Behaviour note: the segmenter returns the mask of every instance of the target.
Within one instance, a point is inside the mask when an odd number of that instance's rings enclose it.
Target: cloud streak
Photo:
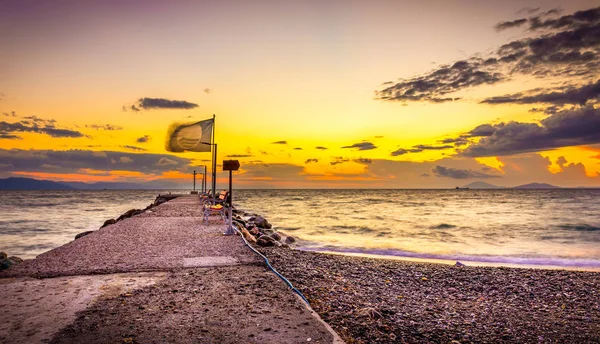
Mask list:
[[[359,142],[361,143],[356,143],[352,145],[347,146],[343,146],[340,148],[345,149],[352,149],[356,148],[361,151],[366,150],[372,150],[378,148],[373,143],[369,142]]]
[[[596,71],[600,69],[600,7],[553,19],[543,19],[550,11],[527,20],[530,32],[535,32],[534,36],[513,41],[500,47],[492,54],[484,58],[476,56],[447,65],[443,65],[424,75],[403,79],[376,92],[376,98],[381,100],[407,102],[421,101],[434,103],[447,102],[456,99],[452,94],[459,91],[482,85],[490,85],[509,80],[515,75],[528,75],[538,78],[553,76],[573,78],[598,75]],[[500,27],[514,27],[526,25],[522,19],[500,23]]]
[[[172,100],[164,98],[154,98],[144,97],[137,100],[135,104],[131,105],[126,105],[122,107],[123,111],[130,111],[137,112],[141,110],[172,109],[178,109],[187,110],[197,108],[198,104],[182,100]]]
[[[422,152],[428,150],[443,150],[453,148],[455,147],[451,145],[436,146],[428,145],[424,145],[420,144],[422,145],[417,145],[412,148],[409,149],[401,148],[391,152],[391,156],[398,156],[410,153],[417,153]]]
[[[494,104],[505,104],[509,103],[518,104],[523,104],[546,103],[558,105],[573,104],[580,105],[584,105],[589,101],[597,100],[600,95],[600,80],[596,81],[598,82],[585,85],[578,88],[570,87],[560,91],[544,92],[529,95],[520,93],[484,99],[481,103]]]
[[[461,154],[468,157],[503,156],[528,152],[547,150],[562,147],[600,143],[600,110],[590,106],[560,111],[536,123],[510,122],[491,125],[485,124],[477,127],[471,133],[475,132],[474,136],[483,136],[479,141],[467,147]]]
[[[450,168],[437,165],[432,171],[436,177],[440,177],[458,179],[484,178],[498,178],[502,176],[498,175],[493,175],[471,170],[463,169]]]
[[[13,123],[9,123],[4,121],[0,122],[0,138],[11,139],[19,138],[19,136],[14,133],[27,133],[25,132],[44,134],[56,138],[80,138],[86,136],[79,131],[57,128],[52,125],[45,125],[41,126],[35,123],[35,120],[30,121],[24,121]]]

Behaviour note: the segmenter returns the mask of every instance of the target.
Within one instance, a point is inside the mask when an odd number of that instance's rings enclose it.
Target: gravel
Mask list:
[[[279,248],[261,248],[275,267],[283,274],[306,296],[314,310],[348,343],[424,343],[428,342],[493,343],[533,343],[579,343],[600,343],[600,273],[579,271],[459,266],[334,255]]]

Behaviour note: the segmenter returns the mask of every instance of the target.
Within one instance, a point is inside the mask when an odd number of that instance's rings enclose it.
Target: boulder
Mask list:
[[[116,221],[115,219],[108,219],[110,220],[106,220],[102,226],[99,228],[103,228],[109,225],[111,225],[117,222]]]
[[[251,218],[250,217],[249,221],[254,223],[257,227],[262,228],[268,229],[272,228],[272,226],[264,217],[260,216],[256,216]]]
[[[256,243],[257,241],[255,237],[251,234],[250,233],[247,229],[244,228],[241,230],[242,234],[247,241],[251,243]]]
[[[95,231],[86,231],[81,233],[80,233],[75,236],[75,240],[87,235],[94,232]]]
[[[292,244],[296,242],[295,238],[291,236],[287,236],[285,239],[285,243],[289,245],[290,244]]]
[[[277,241],[280,241],[282,237],[281,236],[279,233],[275,232],[274,231],[271,235],[270,233],[270,237]]]
[[[15,256],[7,257],[7,254],[3,252],[0,252],[0,270],[4,270],[9,268],[12,266],[20,263],[24,260],[20,258]]]
[[[275,246],[275,241],[270,237],[266,235],[263,235],[258,238],[256,244],[262,247],[266,247]]]
[[[466,266],[466,265],[459,261],[457,261],[455,265],[455,266],[459,267],[463,267]]]
[[[258,229],[260,233],[266,235],[270,235],[276,232],[274,230],[270,229],[258,228],[260,229]]]
[[[260,232],[258,228],[254,226],[250,228],[249,231],[252,235],[258,235]]]

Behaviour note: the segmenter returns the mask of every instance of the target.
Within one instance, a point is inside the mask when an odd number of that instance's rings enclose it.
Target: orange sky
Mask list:
[[[596,1],[392,1],[210,2],[180,1],[84,2],[62,0],[0,3],[0,177],[18,176],[61,181],[175,182],[189,188],[192,171],[210,160],[210,153],[170,153],[165,150],[165,134],[170,123],[198,121],[216,116],[217,161],[239,159],[242,167],[236,174],[236,186],[249,188],[428,188],[462,186],[479,179],[502,187],[541,181],[562,186],[600,186],[600,137],[586,130],[599,124],[600,44],[591,39],[577,42],[559,42],[560,33],[599,29],[600,19],[594,20]],[[177,101],[163,106],[144,106],[143,98]],[[483,125],[492,132],[476,137],[475,129]],[[584,17],[572,13],[592,9],[591,15]],[[219,180],[224,188],[226,175],[221,172]],[[563,16],[568,26],[554,23]]]

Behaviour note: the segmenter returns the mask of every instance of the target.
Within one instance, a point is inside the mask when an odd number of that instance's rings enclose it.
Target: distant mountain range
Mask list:
[[[506,189],[507,187],[495,185],[480,181],[478,181],[466,185],[461,188],[478,189]],[[522,185],[512,187],[512,189],[559,189],[560,187],[544,183],[531,183]]]
[[[0,179],[0,190],[72,190],[79,189],[83,190],[124,189],[181,189],[182,185],[170,182],[160,181],[153,181],[142,183],[101,182],[92,183],[74,182],[57,182],[46,180],[40,180],[29,178],[10,177],[5,179]]]

